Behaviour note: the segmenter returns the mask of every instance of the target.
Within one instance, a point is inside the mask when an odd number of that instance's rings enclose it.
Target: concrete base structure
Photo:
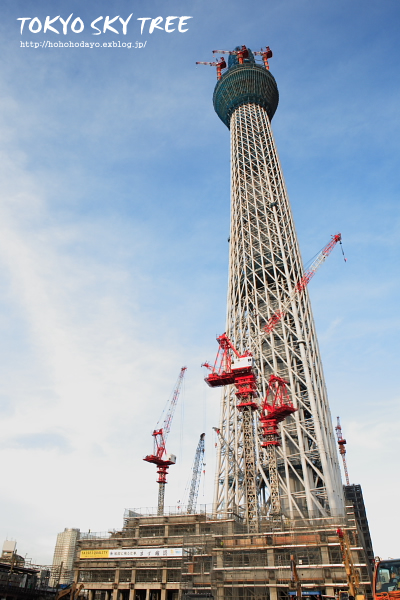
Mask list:
[[[249,534],[246,525],[234,514],[213,516],[205,511],[198,514],[143,515],[133,511],[126,511],[123,530],[105,534],[82,534],[78,544],[78,556],[75,562],[75,581],[83,584],[87,600],[176,600],[214,596],[217,600],[258,598],[268,600],[281,600],[290,598],[290,555],[294,555],[304,594],[312,592],[333,597],[340,590],[348,589],[337,533],[337,527],[345,528],[350,538],[353,561],[359,571],[362,591],[370,597],[370,570],[365,548],[355,518],[353,504],[348,502],[346,519],[323,518],[307,521],[261,520],[259,533]]]

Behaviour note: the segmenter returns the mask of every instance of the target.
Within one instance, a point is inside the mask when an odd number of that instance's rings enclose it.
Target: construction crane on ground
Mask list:
[[[221,56],[218,62],[205,62],[197,61],[196,64],[199,64],[212,66],[216,66],[217,70],[217,80],[220,80],[222,76],[222,69],[226,68],[226,62],[224,58],[222,57]]]
[[[276,450],[281,443],[279,434],[278,425],[297,410],[291,402],[287,388],[288,383],[282,378],[272,374],[269,380],[266,396],[261,407],[260,422],[264,439],[261,445],[265,448],[269,473],[270,493],[270,512],[271,516],[278,516],[281,512]]]
[[[291,577],[289,587],[289,589],[296,591],[296,596],[297,600],[301,600],[302,596],[302,590],[301,581],[298,574],[296,564],[295,555],[291,554],[290,557],[290,563]]]
[[[187,510],[187,514],[192,514],[196,509],[199,489],[204,457],[205,447],[205,433],[202,433],[200,436],[195,455],[191,485],[189,495]]]
[[[244,441],[243,451],[244,463],[244,478],[246,514],[249,531],[255,533],[258,529],[258,513],[256,471],[255,438],[253,412],[259,408],[255,400],[258,395],[256,377],[254,370],[254,360],[250,350],[240,354],[225,333],[217,337],[219,348],[213,367],[208,362],[202,364],[212,372],[204,379],[210,387],[220,387],[234,384],[236,390],[235,394],[238,400],[237,408],[242,416],[243,437]]]
[[[338,441],[339,452],[342,457],[343,464],[346,482],[346,485],[350,485],[350,483],[345,455],[346,455],[346,449],[345,447],[346,443],[346,439],[343,438],[342,433],[339,416],[337,418],[337,425],[335,429]]]
[[[167,482],[167,477],[169,466],[176,463],[176,456],[172,454],[167,454],[166,449],[166,443],[175,410],[178,400],[185,372],[188,367],[182,367],[178,377],[164,422],[163,427],[159,429],[155,429],[152,434],[154,442],[154,447],[153,454],[146,456],[143,460],[156,465],[158,476],[157,483],[159,484],[158,499],[158,515],[164,515],[164,508],[165,486]]]
[[[345,567],[347,581],[349,588],[349,596],[352,596],[354,598],[358,597],[358,592],[360,581],[360,576],[359,571],[355,568],[352,556],[351,548],[348,533],[340,528],[338,528],[337,533],[339,540],[342,555],[343,563]]]
[[[305,272],[302,278],[296,284],[292,293],[283,305],[281,309],[275,312],[268,321],[264,329],[267,334],[271,333],[277,324],[284,316],[286,312],[297,295],[303,291],[318,269],[323,264],[338,242],[341,244],[341,233],[333,235],[331,240],[319,253],[311,265]]]
[[[69,600],[77,600],[80,594],[84,587],[84,584],[82,583],[78,586],[79,585],[75,582],[72,583],[65,588],[58,589],[55,595],[55,600],[59,600],[64,597],[64,598],[69,595]]]

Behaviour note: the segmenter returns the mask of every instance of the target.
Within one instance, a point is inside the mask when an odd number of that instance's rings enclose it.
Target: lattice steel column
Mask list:
[[[335,515],[344,514],[344,501],[337,454],[319,351],[307,290],[296,296],[285,316],[268,336],[263,330],[269,318],[284,305],[303,272],[302,263],[290,207],[270,125],[278,103],[278,94],[275,79],[264,67],[255,64],[251,51],[245,64],[237,64],[235,55],[230,57],[229,67],[217,84],[214,93],[214,106],[218,115],[231,131],[231,218],[227,334],[240,353],[249,348],[255,358],[260,397],[265,395],[269,377],[273,373],[287,380],[294,405],[298,410],[281,424],[282,445],[276,449],[276,467],[272,456],[267,456],[261,445],[257,411],[250,416],[252,420],[254,457],[257,467],[253,483],[259,494],[259,509],[261,514],[281,512],[289,518]],[[238,411],[234,390],[226,387],[222,396],[220,429],[227,443],[220,446],[216,475],[215,512],[230,510],[238,511],[247,516],[249,500],[246,496],[246,461],[249,425],[242,412]],[[265,485],[270,491],[272,484],[279,487],[280,502],[271,509],[270,502],[262,503],[260,491]]]
[[[273,446],[268,446],[264,449],[266,460],[266,464],[268,471],[268,477],[270,493],[270,507],[269,514],[272,516],[277,516],[281,514],[281,508],[279,487],[279,483],[277,463],[276,448]],[[266,471],[265,467],[262,468]]]
[[[246,520],[249,525],[249,531],[254,532],[258,532],[258,504],[257,493],[256,470],[256,456],[254,440],[255,438],[255,433],[253,415],[253,411],[249,405],[241,409],[242,425],[243,447],[244,481],[243,485],[245,492],[245,512]]]

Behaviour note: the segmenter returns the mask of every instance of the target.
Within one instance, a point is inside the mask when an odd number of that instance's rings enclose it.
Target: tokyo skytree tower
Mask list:
[[[280,445],[268,448],[263,444],[259,410],[249,407],[238,410],[237,392],[232,384],[223,388],[214,504],[216,514],[231,511],[243,515],[256,531],[262,516],[282,516],[293,519],[344,515],[343,491],[333,430],[315,328],[307,288],[297,295],[293,293],[304,272],[290,206],[270,123],[278,104],[278,89],[267,62],[272,53],[263,52],[264,66],[255,62],[254,53],[245,47],[238,47],[229,54],[228,68],[221,74],[226,62],[215,63],[219,79],[214,90],[213,101],[215,111],[231,133],[231,214],[229,280],[226,334],[241,356],[250,350],[254,358],[258,392],[257,407],[265,396],[271,374],[286,380],[290,398],[296,410],[279,425]],[[269,334],[264,329],[276,311],[285,311],[284,315]]]

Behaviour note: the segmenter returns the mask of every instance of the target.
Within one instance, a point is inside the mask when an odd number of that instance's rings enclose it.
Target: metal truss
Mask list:
[[[280,425],[281,445],[273,454],[260,446],[262,440],[258,411],[245,413],[237,410],[237,400],[231,385],[223,389],[220,429],[226,443],[219,447],[214,501],[216,512],[235,511],[249,519],[249,502],[253,502],[251,489],[257,489],[257,506],[250,506],[253,515],[275,515],[279,512],[288,518],[310,518],[344,515],[344,500],[338,460],[317,339],[307,290],[294,296],[283,318],[269,334],[265,333],[264,328],[270,317],[284,306],[303,273],[303,268],[289,202],[267,112],[257,104],[244,104],[235,110],[230,120],[231,140],[231,218],[227,334],[239,351],[251,350],[255,359],[260,399],[265,395],[269,377],[272,373],[286,379],[294,405],[298,410]],[[271,502],[271,486],[279,491],[279,501]],[[255,464],[253,486],[249,480],[249,469]]]

